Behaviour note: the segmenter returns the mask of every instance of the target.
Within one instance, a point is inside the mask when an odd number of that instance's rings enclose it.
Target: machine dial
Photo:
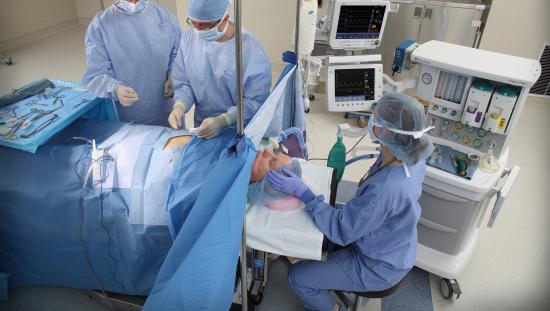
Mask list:
[[[433,78],[431,74],[429,73],[424,73],[422,76],[422,82],[425,84],[431,84],[433,80]]]
[[[477,133],[478,137],[482,138],[486,136],[487,132],[486,131],[482,129],[478,129],[476,133]]]
[[[475,139],[473,143],[473,146],[478,149],[483,146],[483,140],[479,139]]]

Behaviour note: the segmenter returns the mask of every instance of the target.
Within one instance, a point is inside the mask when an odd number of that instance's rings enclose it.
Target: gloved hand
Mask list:
[[[164,84],[164,94],[163,94],[165,98],[169,98],[173,96],[174,95],[173,88],[173,83],[171,79],[169,77]]]
[[[168,118],[168,121],[171,127],[175,129],[181,128],[183,124],[184,125],[185,105],[183,102],[180,101],[175,103],[171,112]]]
[[[202,137],[200,138],[210,139],[218,136],[222,129],[233,124],[236,118],[236,113],[224,113],[224,114],[214,117],[204,119],[200,126],[197,130],[197,136]]]
[[[285,176],[279,173],[272,171],[267,174],[268,181],[269,181],[274,189],[281,192],[293,195],[299,198],[308,190],[309,190],[308,186],[304,184],[300,177],[296,175],[290,170],[287,168],[283,168],[282,172],[288,176]]]
[[[118,100],[122,105],[126,107],[131,106],[134,102],[138,100],[139,98],[136,92],[130,87],[125,86],[118,83],[115,87],[115,94]]]

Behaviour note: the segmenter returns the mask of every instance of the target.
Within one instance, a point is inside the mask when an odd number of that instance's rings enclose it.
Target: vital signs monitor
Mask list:
[[[390,5],[390,1],[376,0],[334,0],[334,6],[329,41],[330,46],[334,49],[373,49],[378,47],[381,43],[384,28]]]

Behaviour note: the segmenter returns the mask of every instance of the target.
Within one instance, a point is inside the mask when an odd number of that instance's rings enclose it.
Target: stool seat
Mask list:
[[[392,294],[397,291],[404,281],[403,277],[398,283],[391,287],[385,290],[379,291],[356,292],[350,292],[358,296],[364,297],[367,298],[373,298],[373,299],[386,297]]]
[[[387,289],[380,291],[356,291],[358,292],[350,291],[339,291],[335,290],[336,295],[344,302],[344,297],[343,292],[355,294],[355,301],[352,306],[346,304],[348,309],[354,311],[359,311],[360,308],[365,298],[369,298],[373,299],[382,298],[386,297],[396,292],[403,283],[405,278],[402,278],[398,283],[391,287]]]

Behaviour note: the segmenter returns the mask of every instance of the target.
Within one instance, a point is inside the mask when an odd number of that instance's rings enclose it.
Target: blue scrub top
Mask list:
[[[359,279],[363,282],[362,287],[371,290],[384,290],[398,282],[414,266],[416,258],[417,234],[416,226],[421,212],[421,208],[418,202],[422,191],[422,185],[425,174],[425,161],[421,161],[414,165],[409,167],[411,177],[407,178],[402,165],[389,166],[376,171],[381,160],[381,155],[369,171],[370,177],[359,187],[354,198],[347,203],[343,208],[334,208],[324,202],[324,198],[320,195],[307,202],[305,209],[313,218],[318,227],[328,239],[337,244],[345,246],[351,245],[351,252],[337,252],[333,258],[352,279],[356,279],[359,270]]]
[[[114,91],[116,85],[120,84],[134,88],[140,99],[128,107],[124,107],[117,101],[117,112],[121,121],[131,121],[142,124],[159,125],[168,125],[167,120],[173,104],[172,100],[164,97],[164,84],[168,77],[179,46],[181,33],[177,19],[165,9],[153,2],[148,1],[144,10],[133,14],[127,13],[115,4],[95,16],[88,28],[85,41],[86,50],[87,68],[82,81],[95,96],[117,100]]]
[[[236,75],[235,36],[226,42],[207,41],[200,38],[194,29],[183,32],[180,48],[174,63],[172,74],[174,85],[174,102],[183,101],[186,105],[186,112],[195,104],[194,126],[198,127],[205,118],[217,116],[224,113],[236,110]],[[272,76],[270,63],[259,42],[249,33],[243,31],[243,67],[244,115],[247,124],[268,97],[270,89]]]

